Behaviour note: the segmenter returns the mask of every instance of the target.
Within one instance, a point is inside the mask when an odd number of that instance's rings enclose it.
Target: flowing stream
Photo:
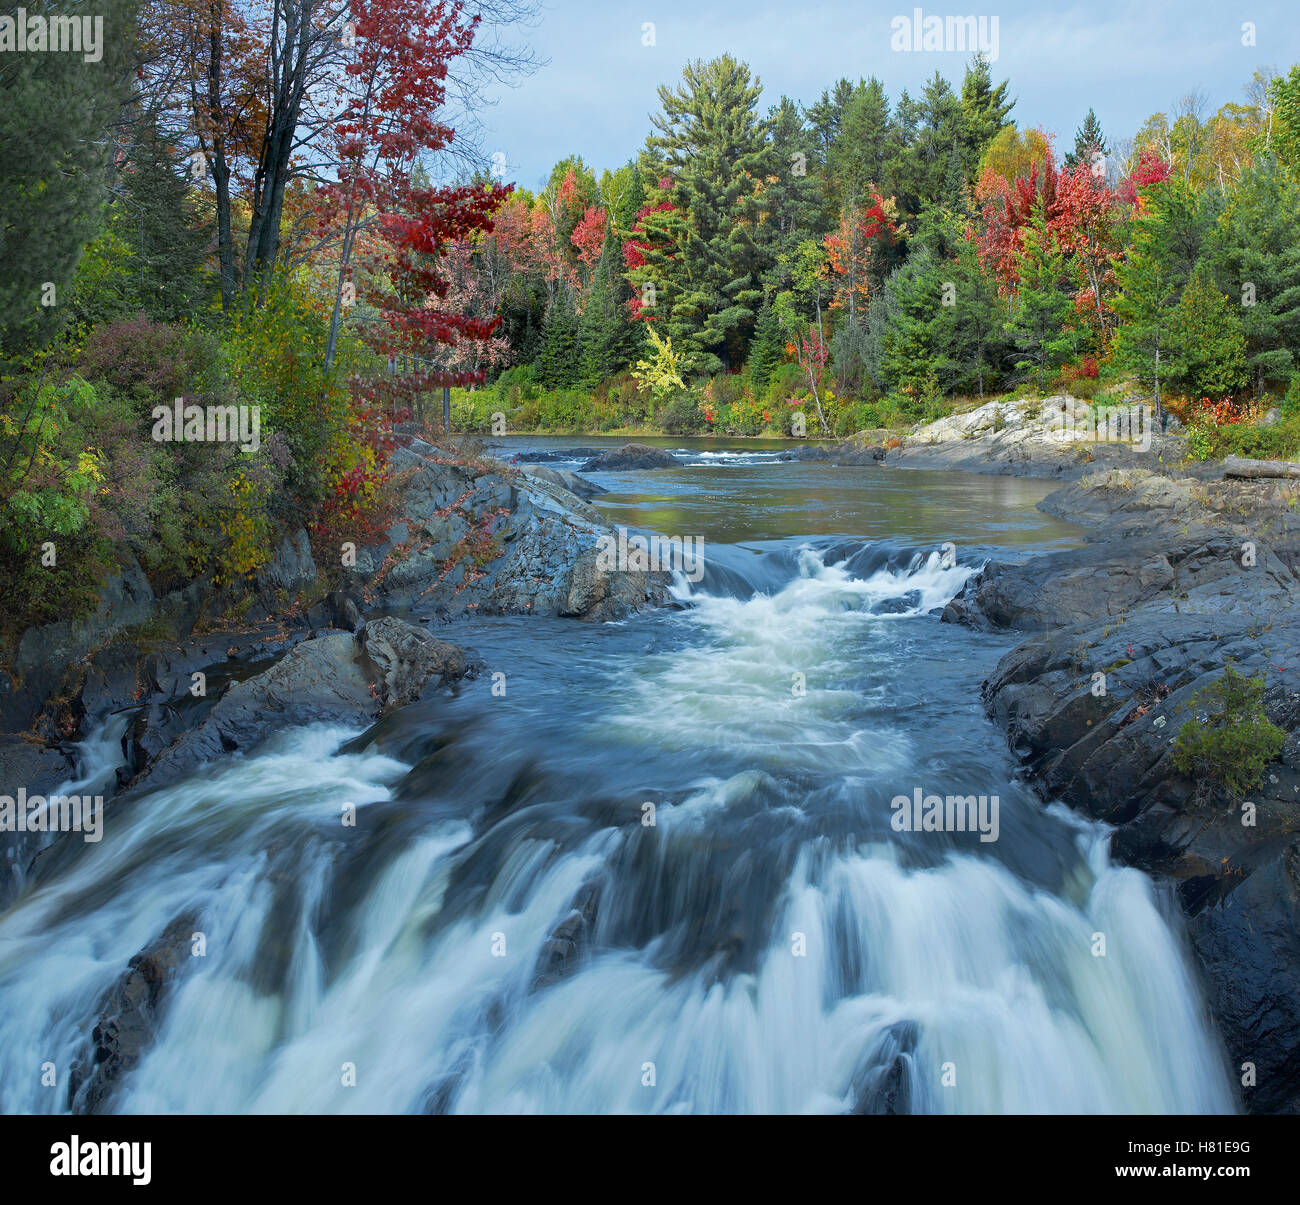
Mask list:
[[[43,1063],[65,1072],[84,1049],[104,993],[175,918],[192,915],[206,952],[184,961],[159,1032],[112,1104],[127,1112],[1231,1112],[1236,1103],[1170,901],[1142,873],[1110,864],[1106,831],[1032,795],[979,704],[979,684],[1014,641],[939,623],[936,612],[995,549],[1016,555],[1078,538],[1032,508],[1046,488],[1022,481],[780,464],[751,446],[673,470],[597,478],[612,491],[598,501],[616,521],[705,537],[706,574],[676,587],[682,607],[600,627],[540,618],[475,619],[440,633],[482,655],[489,671],[460,689],[407,707],[366,731],[315,726],[284,731],[251,757],[233,756],[170,788],[108,805],[103,842],[69,850],[0,916],[0,1110],[64,1111],[68,1093],[41,1085]],[[999,798],[997,841],[969,832],[895,832],[891,799],[917,791]],[[356,804],[356,827],[339,822],[345,805]]]

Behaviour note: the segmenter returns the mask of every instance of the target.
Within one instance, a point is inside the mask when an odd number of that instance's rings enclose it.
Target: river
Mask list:
[[[593,476],[609,492],[594,500],[614,522],[704,540],[704,577],[676,584],[679,607],[600,626],[540,617],[476,618],[440,631],[487,662],[480,678],[396,713],[366,732],[319,726],[283,732],[252,757],[234,756],[168,788],[109,807],[104,839],[33,885],[0,916],[0,1110],[63,1111],[68,1092],[41,1085],[43,1063],[65,1075],[94,1026],[99,1000],[133,955],[190,911],[205,949],[181,975],[160,1031],[114,1104],[126,1112],[916,1112],[1229,1112],[1236,1108],[1219,1039],[1208,1021],[1171,899],[1140,872],[1110,863],[1106,830],[1032,794],[978,700],[981,681],[1016,640],[939,623],[936,612],[989,555],[1019,556],[1076,542],[1081,532],[1034,509],[1050,486],[1027,480],[777,462],[783,443],[666,440],[689,459],[683,468]],[[898,831],[890,801],[919,792],[996,800],[996,832]],[[625,441],[513,440],[503,454]],[[344,805],[357,805],[357,827],[339,824]]]

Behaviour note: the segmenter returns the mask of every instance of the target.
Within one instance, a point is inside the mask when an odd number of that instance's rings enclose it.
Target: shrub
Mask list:
[[[1292,376],[1288,389],[1281,402],[1280,407],[1283,414],[1289,417],[1300,417],[1300,372]]]
[[[521,364],[508,369],[498,378],[493,387],[501,400],[513,406],[522,402],[536,399],[542,391],[534,364]]]
[[[1216,426],[1199,423],[1188,428],[1189,453],[1196,460],[1220,459],[1227,455],[1237,455],[1249,458],[1295,460],[1300,459],[1300,416],[1295,414],[1270,427],[1236,424]]]
[[[1285,740],[1285,733],[1268,720],[1262,701],[1265,688],[1264,676],[1245,677],[1229,660],[1222,676],[1215,682],[1195,692],[1183,709],[1205,714],[1188,720],[1179,731],[1175,744],[1174,765],[1182,773],[1218,781],[1236,796],[1258,785],[1262,779],[1264,767],[1279,754]]]
[[[707,432],[708,428],[704,413],[695,397],[691,393],[683,392],[670,398],[656,413],[656,423],[665,433],[676,435],[699,434]]]
[[[196,350],[185,328],[152,320],[143,314],[94,327],[79,356],[78,368],[82,376],[91,381],[101,381],[151,404],[181,396],[191,382],[196,368]]]
[[[794,364],[780,364],[772,372],[763,400],[767,409],[776,415],[790,398],[803,398],[807,393],[806,381],[800,368]]]

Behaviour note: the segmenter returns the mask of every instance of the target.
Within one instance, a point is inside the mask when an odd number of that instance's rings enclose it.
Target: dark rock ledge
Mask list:
[[[1022,565],[989,564],[945,610],[945,621],[1036,633],[1002,659],[983,688],[985,704],[1040,793],[1114,826],[1113,855],[1170,883],[1186,919],[1187,933],[1238,1084],[1248,1063],[1255,1067],[1255,1084],[1239,1087],[1245,1109],[1262,1113],[1300,1113],[1300,579],[1300,520],[1293,488],[1277,482],[1200,482],[1125,469],[1087,477],[1045,499],[1043,510],[1095,527],[1084,547],[1037,557]],[[1286,743],[1256,790],[1235,798],[1222,786],[1181,775],[1173,766],[1172,747],[1194,692],[1219,678],[1230,660],[1246,675],[1265,674],[1268,718],[1287,733]]]

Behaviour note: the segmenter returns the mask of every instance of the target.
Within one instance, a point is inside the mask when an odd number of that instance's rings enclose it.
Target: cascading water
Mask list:
[[[112,803],[98,846],[67,844],[0,919],[0,1106],[5,1112],[67,1110],[68,1091],[41,1085],[43,1063],[65,1070],[83,1056],[103,997],[130,960],[179,917],[205,940],[203,956],[183,958],[159,1031],[112,1101],[116,1111],[492,1112],[1221,1112],[1235,1107],[1223,1060],[1166,904],[1143,874],[1109,864],[1104,830],[1032,798],[978,708],[978,682],[1005,646],[932,617],[973,570],[931,551],[825,542],[719,550],[700,584],[678,586],[685,608],[598,629],[546,619],[473,620],[456,636],[508,670],[506,697],[493,694],[491,676],[388,717],[366,734],[321,727],[283,733],[251,758],[235,757],[161,791]],[[890,800],[918,789],[999,797],[999,840],[972,833],[894,831]],[[346,804],[357,805],[357,827],[339,823]]]

